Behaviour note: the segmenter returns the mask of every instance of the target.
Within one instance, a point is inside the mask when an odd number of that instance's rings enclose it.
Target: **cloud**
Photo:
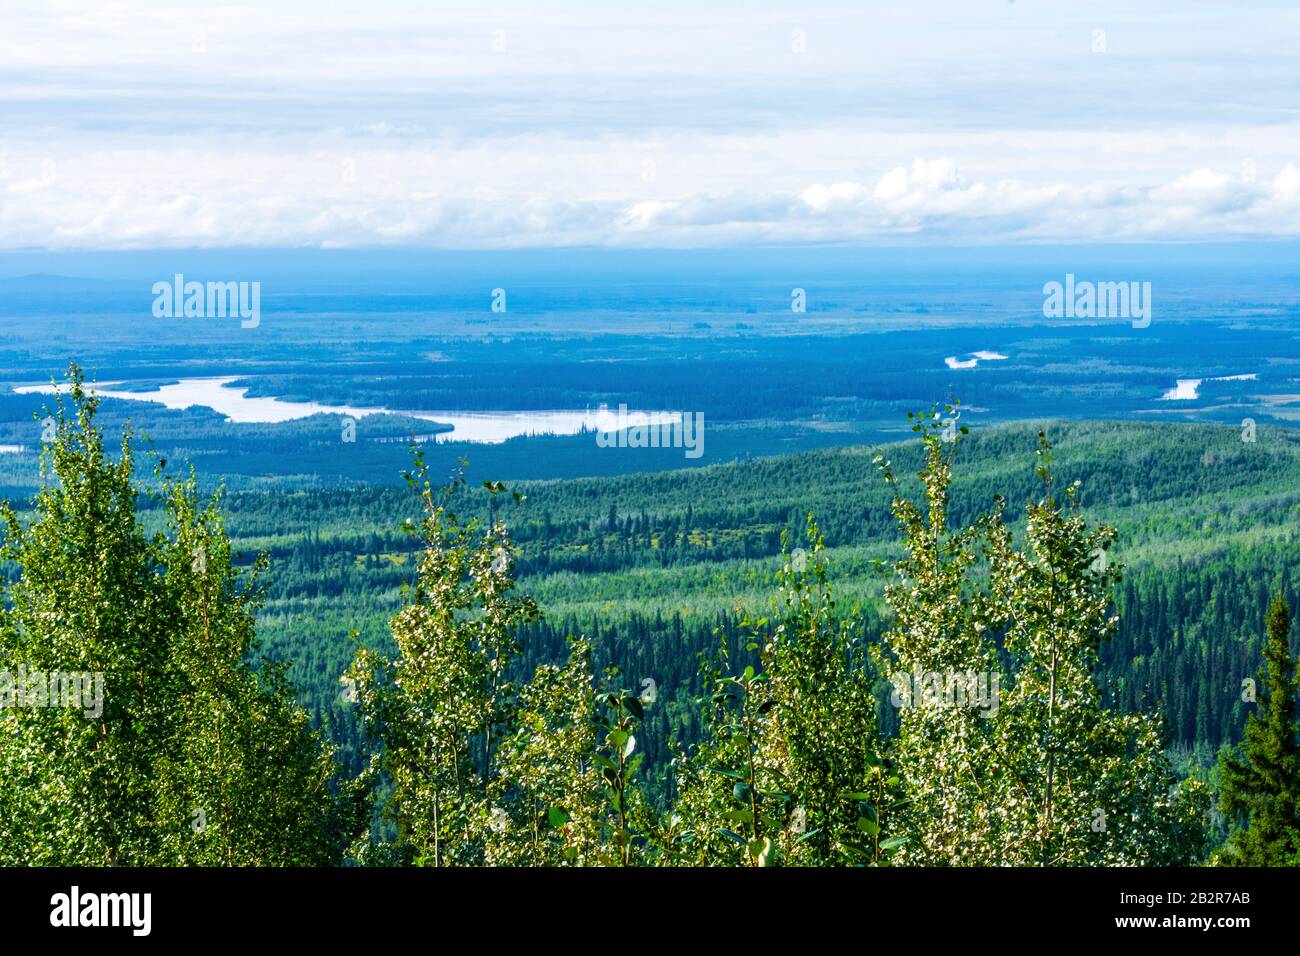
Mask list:
[[[303,0],[199,9],[166,0],[104,5],[83,0],[10,0],[0,34],[0,248],[133,248],[230,245],[484,247],[821,242],[1182,240],[1296,236],[1300,118],[1292,93],[1300,16],[1274,1],[1151,0],[1138,14],[1126,0],[1098,0],[1083,7],[938,0],[926,6],[810,0],[796,11],[666,0],[654,9],[559,0],[542,8],[527,0],[500,0],[495,5],[388,0],[341,8]],[[1093,29],[1106,28],[1106,53],[1092,53]]]
[[[688,190],[645,187],[630,160],[621,176],[583,177],[583,152],[544,156],[530,148],[497,156],[494,175],[481,175],[490,154],[431,153],[418,145],[396,142],[362,153],[323,148],[289,159],[274,149],[221,151],[110,150],[53,159],[10,154],[0,165],[0,248],[58,249],[247,246],[496,248],[579,245],[694,246],[749,243],[946,241],[995,242],[1208,240],[1227,237],[1292,237],[1300,235],[1300,170],[1294,162],[1270,173],[1197,168],[1156,184],[1037,183],[1011,178],[985,179],[967,174],[952,157],[918,158],[861,181],[815,182],[787,189]],[[566,159],[579,170],[561,171]]]
[[[1268,180],[1258,180],[1251,174],[1199,169],[1150,187],[1060,183],[1041,185],[1009,179],[987,182],[968,179],[951,158],[915,160],[909,167],[899,166],[883,174],[873,186],[863,183],[813,184],[800,195],[813,216],[838,238],[885,239],[893,232],[922,233],[936,237],[1008,241],[1031,239],[1048,241],[1165,240],[1212,239],[1228,236],[1285,237],[1300,235],[1300,221],[1294,216],[1300,196],[1300,171],[1289,163]]]

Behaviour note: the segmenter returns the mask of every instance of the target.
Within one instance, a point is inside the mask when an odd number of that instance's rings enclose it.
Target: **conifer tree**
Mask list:
[[[1259,691],[1261,708],[1248,716],[1243,741],[1238,748],[1225,748],[1220,755],[1220,782],[1219,803],[1221,812],[1238,822],[1215,861],[1225,865],[1267,866],[1300,865],[1300,746],[1297,742],[1296,696],[1297,690],[1296,660],[1290,649],[1291,611],[1279,593],[1269,608]]]

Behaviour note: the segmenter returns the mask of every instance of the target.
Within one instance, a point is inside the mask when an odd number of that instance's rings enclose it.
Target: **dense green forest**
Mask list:
[[[5,660],[48,669],[59,662],[136,677],[125,700],[109,692],[99,730],[113,746],[91,746],[95,724],[76,713],[6,710],[0,757],[16,788],[0,805],[1,843],[31,863],[30,833],[45,832],[44,862],[673,863],[1173,863],[1246,858],[1295,863],[1291,814],[1253,831],[1261,782],[1246,772],[1267,742],[1234,758],[1248,720],[1295,694],[1279,609],[1297,606],[1291,562],[1300,515],[1300,441],[1290,431],[1193,425],[1038,423],[949,435],[956,408],[915,418],[919,440],[876,448],[837,449],[656,475],[483,486],[432,474],[417,455],[406,488],[236,493],[205,503],[193,478],[140,481],[129,445],[117,463],[105,453],[94,400],[77,390],[46,453],[45,486],[32,505],[6,514]],[[911,673],[1001,677],[1000,708],[899,706],[898,669]],[[267,835],[269,806],[306,828],[286,845]],[[1294,747],[1294,716],[1260,722],[1283,748]],[[1222,747],[1235,795],[1213,809]],[[1258,675],[1266,615],[1273,656]],[[54,753],[75,755],[67,776],[51,765]]]
[[[600,666],[615,662],[627,674],[655,680],[665,705],[648,718],[649,766],[657,779],[668,763],[667,743],[675,734],[692,741],[699,730],[689,698],[698,691],[697,657],[714,647],[717,627],[735,635],[743,612],[765,608],[782,561],[782,535],[801,535],[808,512],[816,515],[826,540],[830,577],[844,599],[862,603],[864,636],[874,641],[885,627],[882,587],[873,562],[897,556],[900,546],[870,448],[849,448],[727,464],[683,472],[513,485],[526,500],[501,504],[481,489],[466,491],[464,509],[488,521],[494,514],[510,528],[520,586],[547,610],[544,619],[524,624],[522,669],[557,659],[569,635],[586,635]],[[1300,527],[1300,440],[1292,430],[1261,428],[1251,444],[1235,426],[1039,422],[974,431],[964,439],[953,487],[953,514],[963,521],[1000,494],[1007,500],[1007,520],[1018,528],[1036,487],[1032,459],[1036,431],[1046,427],[1056,444],[1060,476],[1081,483],[1081,500],[1091,516],[1118,529],[1110,560],[1125,567],[1114,593],[1120,629],[1101,651],[1099,682],[1110,701],[1127,710],[1155,709],[1167,716],[1174,746],[1208,764],[1221,744],[1240,738],[1246,713],[1237,689],[1258,663],[1261,626],[1272,593],[1300,599],[1293,568]],[[273,569],[258,626],[269,654],[288,663],[309,707],[352,747],[349,711],[339,703],[337,682],[354,653],[353,630],[367,647],[388,648],[388,620],[399,607],[420,544],[401,525],[419,516],[415,501],[404,487],[233,494],[225,502],[232,539],[247,560],[265,551]],[[919,468],[916,445],[889,446],[897,460]],[[893,709],[882,703],[881,726],[892,731]]]

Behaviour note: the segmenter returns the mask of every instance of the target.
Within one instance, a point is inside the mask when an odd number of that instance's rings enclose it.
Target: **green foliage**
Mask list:
[[[147,538],[137,521],[131,438],[126,434],[118,461],[109,460],[94,419],[97,402],[84,391],[79,368],[71,367],[70,408],[60,399],[55,436],[43,455],[43,483],[30,526],[4,506],[4,557],[21,571],[8,588],[0,621],[0,670],[101,675],[102,707],[7,706],[0,713],[0,773],[9,784],[0,795],[0,862],[60,865],[315,865],[337,862],[363,826],[367,807],[355,786],[337,782],[333,758],[295,702],[280,667],[252,668],[254,592],[240,587],[216,502],[199,507],[193,481],[164,481],[169,530]]]
[[[717,664],[704,663],[702,673],[708,694],[700,700],[706,732],[705,739],[688,754],[680,754],[674,765],[679,793],[674,809],[674,829],[678,831],[672,847],[679,862],[697,865],[716,863],[767,865],[772,861],[776,837],[787,824],[789,797],[781,791],[781,782],[761,753],[764,737],[771,725],[774,703],[766,677],[749,664],[738,674],[733,671],[725,639],[721,641]],[[758,644],[750,640],[747,650],[755,650]]]
[[[653,813],[646,805],[637,781],[638,773],[644,761],[644,753],[637,751],[637,731],[645,715],[645,705],[639,697],[624,689],[605,691],[599,699],[604,712],[597,718],[598,747],[594,755],[594,762],[603,784],[601,791],[605,804],[602,815],[605,851],[601,861],[608,865],[627,866],[640,864],[645,847],[647,831],[653,824]],[[607,683],[613,683],[618,677],[616,670],[607,674]]]
[[[940,432],[943,417],[956,418],[957,409],[949,407],[916,416],[926,459],[919,474],[925,493],[924,511],[896,490],[894,504],[907,551],[886,594],[897,615],[884,640],[900,681],[914,693],[904,698],[897,752],[914,840],[904,848],[904,860],[924,864],[1118,865],[1186,863],[1200,858],[1206,797],[1192,781],[1173,796],[1175,779],[1165,756],[1158,718],[1116,713],[1103,707],[1094,679],[1098,647],[1115,629],[1108,595],[1118,571],[1105,568],[1104,553],[1114,536],[1110,528],[1091,529],[1074,510],[1075,488],[1067,491],[1064,505],[1053,496],[1052,447],[1041,434],[1038,472],[1043,496],[1028,506],[1024,545],[1017,546],[1003,518],[1002,500],[962,529],[950,529],[948,492],[958,440]],[[900,488],[890,463],[881,461],[887,483]]]
[[[391,653],[370,641],[359,648],[319,729],[294,700],[285,665],[259,660],[255,621],[268,562],[260,557],[241,573],[219,496],[201,498],[195,478],[158,480],[161,502],[151,532],[141,520],[130,433],[116,462],[106,456],[92,398],[73,367],[70,417],[63,403],[30,520],[5,506],[3,559],[11,569],[0,609],[0,670],[104,673],[102,710],[5,706],[0,713],[0,863],[264,865],[331,863],[449,865],[1173,865],[1204,858],[1209,789],[1194,771],[1178,784],[1159,717],[1121,704],[1133,687],[1101,688],[1108,646],[1124,634],[1114,599],[1141,618],[1148,585],[1127,589],[1108,557],[1118,533],[1083,519],[1078,481],[1058,491],[1054,447],[1040,433],[1034,495],[1022,507],[997,494],[986,509],[953,482],[961,411],[950,405],[911,418],[920,443],[898,449],[920,480],[920,502],[908,496],[892,462],[879,458],[903,545],[890,564],[881,607],[861,584],[846,605],[819,525],[807,514],[802,549],[774,522],[784,563],[766,616],[739,607],[712,629],[697,675],[683,673],[688,648],[703,647],[699,626],[661,618],[665,643],[630,616],[594,622],[592,635],[557,644],[562,627],[543,620],[536,600],[517,593],[515,544],[500,514],[526,497],[494,481],[472,490],[461,474],[435,489],[419,454],[408,480],[423,511],[416,549],[399,552],[416,574],[390,622]],[[1220,809],[1236,824],[1219,863],[1300,863],[1295,661],[1289,649],[1290,613],[1280,596],[1269,610],[1262,713],[1249,718],[1243,746],[1222,755]],[[612,503],[595,524],[685,552],[715,517],[688,509],[668,535],[664,516],[621,516]],[[347,742],[354,775],[342,776],[321,731],[363,728]],[[593,677],[598,649],[618,639],[631,664],[607,667],[602,689]],[[375,800],[384,804],[380,835],[365,836]],[[1151,627],[1166,627],[1174,607],[1158,601]],[[880,707],[892,682],[896,710]]]
[[[183,686],[173,724],[174,750],[162,761],[158,801],[162,818],[182,823],[163,831],[166,856],[177,863],[203,865],[317,865],[334,861],[365,827],[368,805],[366,794],[373,769],[357,780],[332,782],[337,773],[332,749],[310,728],[308,714],[296,704],[282,664],[267,661],[255,670],[248,657],[256,646],[253,616],[257,601],[254,580],[239,582],[216,498],[201,507],[193,476],[164,485],[173,526],[164,548],[165,580],[176,597],[172,664],[179,672]],[[255,574],[265,569],[262,559],[254,567]]]
[[[538,615],[534,601],[512,594],[510,543],[502,523],[481,530],[478,519],[460,520],[453,508],[464,485],[463,476],[435,491],[417,454],[415,471],[406,477],[426,510],[419,532],[424,546],[411,599],[391,622],[397,656],[391,659],[363,647],[344,680],[353,686],[364,718],[383,745],[383,768],[394,783],[387,811],[398,827],[398,846],[413,853],[417,864],[435,866],[483,863],[491,830],[508,826],[508,814],[491,803],[500,739],[511,732],[513,686],[506,671],[517,652],[517,627]]]
[[[592,756],[596,749],[596,700],[590,669],[590,648],[584,641],[572,641],[569,661],[566,666],[542,665],[520,692],[512,733],[504,740],[498,756],[498,775],[488,787],[496,806],[508,808],[507,824],[490,830],[485,861],[492,865],[594,865],[602,861],[601,821],[605,810],[601,779]]]
[[[774,626],[767,618],[743,621],[749,652],[759,651],[761,672],[751,665],[734,669],[725,639],[721,641],[717,664],[705,665],[704,683],[710,694],[701,700],[707,732],[703,742],[676,762],[681,790],[675,810],[689,838],[678,852],[689,862],[733,861],[760,866],[883,863],[903,840],[885,836],[888,815],[897,805],[897,779],[888,775],[883,742],[875,733],[876,701],[856,609],[845,614],[838,608],[826,575],[824,542],[811,516],[807,528],[808,551],[798,550],[783,566],[773,607]]]
[[[1291,611],[1280,594],[1270,606],[1267,622],[1267,640],[1260,675],[1261,713],[1251,713],[1247,720],[1243,743],[1237,748],[1225,748],[1220,757],[1220,810],[1237,824],[1215,861],[1221,864],[1256,866],[1300,865],[1300,746],[1297,742],[1296,694],[1298,689],[1295,658],[1290,649]]]

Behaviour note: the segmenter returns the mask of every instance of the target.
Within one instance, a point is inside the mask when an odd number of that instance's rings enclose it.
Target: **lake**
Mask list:
[[[630,411],[621,418],[603,406],[596,409],[468,412],[461,411],[372,408],[285,401],[277,398],[248,396],[246,388],[230,387],[236,376],[188,378],[147,391],[130,390],[130,382],[108,382],[91,389],[94,395],[105,398],[156,403],[171,409],[207,407],[235,423],[278,423],[320,414],[340,415],[359,419],[371,415],[398,414],[450,426],[451,430],[438,433],[437,440],[498,443],[514,437],[536,434],[572,435],[585,430],[605,430],[645,424],[663,424],[679,420],[679,413],[662,411]],[[13,387],[17,394],[53,394],[57,389],[51,383]]]

